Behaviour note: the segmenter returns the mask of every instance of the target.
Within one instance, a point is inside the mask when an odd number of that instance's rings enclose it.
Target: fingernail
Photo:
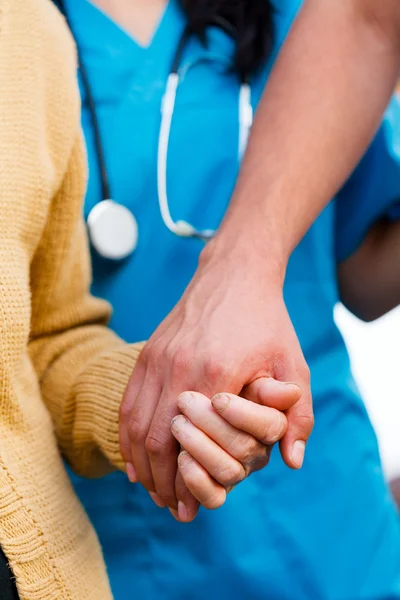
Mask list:
[[[177,433],[179,433],[182,427],[184,427],[187,421],[186,418],[182,415],[178,415],[178,416],[174,418],[171,422],[171,428],[172,432]]]
[[[190,405],[194,398],[193,394],[189,392],[186,392],[181,394],[178,398],[178,407],[183,411]]]
[[[158,495],[158,494],[151,492],[149,492],[149,494],[155,504],[160,508],[165,508],[166,506]]]
[[[183,502],[179,501],[178,504],[178,514],[179,520],[183,521],[184,522],[188,521],[189,517],[188,511],[186,507]]]
[[[128,478],[131,483],[137,483],[138,480],[136,471],[133,465],[134,464],[128,463],[126,465],[126,471]]]
[[[288,387],[296,388],[296,390],[300,390],[301,392],[301,388],[296,384],[292,382],[285,382],[279,381],[279,384],[283,386]]]
[[[278,381],[280,380],[272,379],[267,380],[269,381],[271,386],[277,386],[282,389],[283,389],[284,387],[286,392],[293,391],[291,392],[298,394],[296,395],[301,395],[301,388],[296,384],[292,382]]]
[[[180,469],[184,469],[189,466],[193,459],[189,453],[185,451],[184,451],[179,454],[178,459],[178,465]]]
[[[212,400],[212,405],[216,411],[220,412],[224,411],[227,407],[230,401],[230,397],[225,394],[217,394]]]
[[[300,469],[302,466],[304,461],[305,451],[305,442],[299,440],[294,443],[291,455],[291,458],[294,464]]]
[[[283,386],[284,385],[287,391],[289,391],[290,390],[295,396],[295,400],[297,397],[297,400],[301,398],[302,394],[302,390],[301,390],[300,386],[294,383],[284,382]]]

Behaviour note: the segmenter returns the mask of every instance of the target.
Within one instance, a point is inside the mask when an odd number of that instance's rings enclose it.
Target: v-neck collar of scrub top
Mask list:
[[[142,78],[142,72],[152,71],[153,82],[159,78],[159,67],[165,69],[170,56],[174,51],[171,41],[181,34],[184,26],[184,18],[175,2],[169,2],[160,18],[150,41],[147,45],[142,45],[131,35],[109,16],[89,0],[66,0],[66,6],[70,23],[82,57],[86,64],[90,80],[94,82],[94,87],[99,82],[102,71],[107,71],[107,78],[115,76],[118,78],[117,86],[119,90],[123,86],[119,78],[123,77],[127,80],[127,84],[138,81]],[[90,71],[94,71],[93,77],[90,77]]]
[[[178,44],[186,23],[185,16],[176,0],[169,1],[148,45],[144,46],[140,44],[125,30],[109,16],[88,0],[65,0],[68,16],[82,56],[89,73],[89,78],[96,94],[96,86],[101,84],[101,72],[107,70],[108,81],[116,77],[114,89],[120,94],[124,86],[124,81],[130,96],[135,93],[144,94],[149,102],[155,91],[157,96],[164,94],[166,79],[170,71]],[[197,38],[190,39],[184,52],[181,68],[184,74],[193,63],[207,57],[217,63],[228,64],[227,57],[233,55],[234,43],[227,34],[216,28],[209,28],[209,47],[205,49]],[[98,95],[104,98],[104,93]]]
[[[98,49],[99,45],[99,38],[103,43],[108,55],[112,57],[117,57],[122,54],[134,56],[144,55],[150,51],[158,43],[158,38],[162,35],[164,27],[170,19],[170,12],[178,9],[174,2],[168,2],[158,21],[148,44],[144,45],[140,43],[126,30],[110,16],[99,7],[89,0],[65,0],[68,16],[74,31],[81,30],[82,24],[90,23],[91,27],[85,27],[84,35],[80,34],[79,44],[81,48],[86,50],[91,49]]]

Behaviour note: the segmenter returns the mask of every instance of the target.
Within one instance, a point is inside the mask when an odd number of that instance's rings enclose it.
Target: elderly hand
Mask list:
[[[181,300],[145,346],[127,388],[120,414],[120,433],[121,449],[131,481],[140,481],[148,491],[156,494],[161,503],[176,510],[179,501],[187,505],[192,500],[178,475],[176,486],[177,462],[179,445],[171,433],[170,423],[178,414],[177,397],[186,390],[193,390],[211,398],[222,390],[239,396],[248,384],[262,377],[297,383],[303,394],[286,412],[288,427],[280,445],[283,458],[290,468],[300,468],[303,462],[305,446],[313,425],[313,415],[308,370],[283,300],[281,276],[276,277],[266,271],[265,260],[248,260],[248,254],[240,256],[242,245],[226,254],[215,253],[210,244],[203,253],[198,270]]]
[[[273,445],[283,437],[287,429],[287,419],[282,411],[289,409],[301,395],[300,389],[292,384],[283,384],[272,379],[265,379],[255,383],[247,393],[263,403],[270,402],[280,409],[264,406],[231,394],[218,394],[211,400],[199,393],[187,392],[181,395],[178,400],[178,406],[183,414],[173,419],[171,427],[173,434],[182,449],[178,459],[179,470],[184,483],[197,501],[206,508],[213,509],[221,507],[224,503],[228,492],[252,473],[265,467],[268,463]],[[181,521],[189,521],[195,516],[179,501],[177,514],[173,509],[172,514]]]

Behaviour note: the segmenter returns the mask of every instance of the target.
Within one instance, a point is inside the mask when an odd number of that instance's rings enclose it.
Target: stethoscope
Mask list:
[[[79,64],[82,82],[86,95],[93,128],[96,153],[101,177],[102,199],[91,210],[87,218],[87,226],[91,244],[100,256],[112,260],[123,260],[134,252],[138,243],[138,225],[134,215],[128,208],[112,199],[96,108],[87,72],[78,48]],[[161,106],[161,122],[158,141],[157,164],[157,188],[160,213],[164,224],[169,231],[181,238],[196,238],[206,242],[216,234],[213,229],[198,230],[185,220],[174,221],[170,212],[167,188],[167,173],[168,151],[171,129],[175,108],[178,88],[186,71],[181,68],[183,54],[194,32],[188,24],[181,37],[172,64]],[[246,77],[241,77],[239,97],[238,117],[239,121],[238,158],[240,164],[246,148],[253,119],[253,112],[251,100],[251,88]],[[235,40],[236,36],[234,28],[223,19],[215,19],[209,25],[218,27]],[[68,21],[63,0],[56,0],[58,5]]]

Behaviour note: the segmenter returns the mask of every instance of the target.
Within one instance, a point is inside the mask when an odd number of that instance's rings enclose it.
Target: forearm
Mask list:
[[[400,304],[400,222],[393,223],[385,221],[377,224],[369,234],[360,248],[349,258],[338,266],[339,287],[341,300],[352,313],[366,321],[372,321],[382,316]]]
[[[240,247],[243,254],[255,256],[262,255],[264,262],[275,262],[273,269],[284,270],[289,256],[317,216],[334,195],[356,165],[375,132],[395,84],[400,63],[400,50],[395,26],[399,19],[399,2],[387,0],[383,11],[379,3],[366,0],[308,0],[296,21],[274,69],[258,110],[245,159],[231,205],[220,231],[208,252]]]
[[[62,452],[80,474],[99,476],[111,467],[123,467],[119,451],[119,438],[118,431],[119,409],[127,383],[141,348],[126,345],[106,327],[111,311],[108,304],[89,295],[91,273],[86,231],[82,216],[82,200],[85,189],[85,154],[80,133],[78,130],[62,182],[48,207],[46,224],[30,268],[31,298],[31,321],[29,347],[30,357],[38,379],[42,396],[53,421],[55,433]]]
[[[33,341],[30,346],[30,354],[39,377],[42,396],[51,415],[58,443],[63,454],[76,472],[82,475],[95,477],[104,475],[112,469],[124,467],[119,448],[119,410],[127,383],[134,368],[141,349],[141,345],[128,346],[104,327],[90,324],[54,336]]]

